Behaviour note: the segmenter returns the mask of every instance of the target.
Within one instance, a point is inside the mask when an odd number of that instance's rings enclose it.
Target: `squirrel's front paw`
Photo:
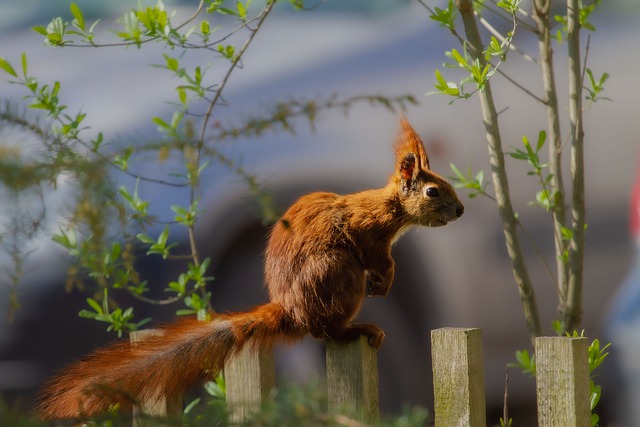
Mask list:
[[[389,291],[391,286],[391,282],[384,279],[381,275],[374,271],[368,270],[366,273],[366,284],[365,288],[367,296],[374,296],[378,295],[385,296],[387,295]]]

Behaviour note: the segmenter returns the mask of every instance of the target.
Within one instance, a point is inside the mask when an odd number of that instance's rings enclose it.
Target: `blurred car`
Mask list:
[[[331,9],[336,0],[309,12],[279,11],[270,18],[243,60],[244,68],[232,76],[218,120],[238,120],[242,115],[264,111],[273,100],[330,98],[335,92],[342,100],[357,94],[416,95],[421,103],[405,113],[424,138],[434,171],[449,176],[449,163],[489,171],[483,127],[476,99],[447,106],[447,98],[420,96],[433,88],[434,70],[441,67],[445,51],[457,46],[455,40],[429,18],[426,9],[417,2],[358,2],[353,11]],[[501,414],[505,366],[514,360],[514,350],[531,347],[518,294],[510,269],[496,207],[488,200],[467,198],[461,190],[466,215],[443,229],[412,229],[395,245],[396,278],[389,297],[368,299],[360,317],[379,324],[386,332],[385,343],[379,353],[381,401],[385,410],[396,411],[405,403],[432,406],[428,331],[443,326],[481,327],[483,331],[487,399],[491,420]],[[584,327],[590,337],[598,335],[603,308],[625,271],[629,258],[625,241],[626,191],[633,176],[633,155],[639,123],[633,110],[637,94],[625,84],[633,80],[637,57],[625,54],[624,42],[638,36],[634,19],[604,13],[590,45],[589,60],[596,72],[610,72],[605,93],[615,102],[594,107],[586,113],[588,229],[584,292]],[[322,189],[343,193],[384,185],[393,168],[392,145],[397,133],[397,114],[364,105],[351,109],[347,120],[341,110],[321,113],[313,130],[300,120],[294,134],[280,132],[224,144],[219,148],[260,178],[281,211],[301,194]],[[82,108],[93,131],[105,130],[127,143],[131,132],[142,131],[142,140],[154,132],[149,118],[170,114],[174,83],[164,71],[148,65],[162,61],[162,50],[156,45],[142,49],[55,49],[42,47],[41,36],[14,28],[0,39],[0,55],[17,63],[21,51],[28,51],[32,73],[62,83],[62,95],[71,112]],[[0,388],[8,395],[29,396],[52,371],[108,339],[101,326],[75,317],[86,296],[78,292],[63,294],[62,252],[43,239],[36,244],[46,248],[28,258],[32,269],[25,269],[23,306],[14,325],[4,325],[0,331]],[[226,168],[214,162],[202,178],[203,215],[196,228],[201,255],[212,257],[213,303],[216,310],[240,310],[267,300],[262,286],[262,254],[268,229],[259,219],[257,203],[243,183]],[[542,107],[505,81],[496,80],[493,89],[500,107],[505,148],[519,146],[522,135],[534,135],[546,126]],[[510,163],[512,197],[528,232],[547,259],[553,259],[553,244],[545,212],[526,207],[534,196],[536,184],[517,163]],[[283,378],[303,379],[323,372],[322,343],[309,339],[296,346],[277,348],[277,369]],[[553,285],[533,249],[526,245],[542,318],[549,326],[558,302]],[[513,417],[522,425],[531,425],[535,387],[534,380],[511,374],[509,397]],[[141,182],[140,193],[150,201],[153,212],[167,218],[170,204],[186,202],[186,194]],[[181,267],[144,260],[140,263],[150,282],[163,284],[177,276]],[[510,60],[504,69],[538,90],[540,86],[537,66]],[[135,164],[136,171],[147,176],[165,176],[175,170],[175,164],[151,161]],[[162,311],[140,308],[140,318],[149,313],[160,319],[169,319],[174,309]],[[18,87],[9,87],[3,94],[17,99],[23,95]],[[521,47],[535,51],[535,40],[521,39]],[[191,53],[183,58],[186,64],[196,64],[201,58]],[[604,388],[603,405],[616,388]]]

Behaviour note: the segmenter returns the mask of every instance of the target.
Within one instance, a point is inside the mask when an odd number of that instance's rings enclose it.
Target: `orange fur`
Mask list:
[[[362,305],[365,295],[387,295],[394,277],[394,262],[391,256],[391,246],[404,229],[412,225],[441,226],[460,217],[464,209],[451,185],[443,178],[430,170],[429,160],[421,140],[405,118],[401,118],[401,131],[396,147],[396,170],[385,187],[352,194],[314,193],[304,196],[294,203],[272,229],[265,254],[265,280],[271,301],[248,312],[216,315],[211,322],[184,319],[165,327],[161,336],[151,337],[134,345],[124,342],[99,350],[69,367],[47,385],[43,392],[39,409],[42,419],[52,419],[94,416],[113,407],[128,411],[139,401],[163,395],[172,395],[186,391],[220,371],[228,359],[246,344],[261,348],[271,346],[276,340],[297,340],[308,333],[318,338],[347,343],[364,334],[375,349],[380,347],[385,333],[373,324],[351,324]]]

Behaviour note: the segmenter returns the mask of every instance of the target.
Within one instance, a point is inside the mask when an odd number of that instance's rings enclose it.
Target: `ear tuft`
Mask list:
[[[417,159],[417,164],[421,170],[430,170],[429,160],[422,141],[411,125],[405,117],[401,114],[400,119],[400,136],[395,148],[396,150],[396,157],[401,170],[401,164],[406,158],[408,154],[413,154],[414,164]]]

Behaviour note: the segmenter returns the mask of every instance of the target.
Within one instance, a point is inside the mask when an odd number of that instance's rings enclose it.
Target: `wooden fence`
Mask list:
[[[486,427],[486,420],[481,329],[441,328],[431,332],[435,423],[436,427]],[[535,342],[538,426],[577,427],[590,426],[589,385],[587,338],[551,337],[539,337]],[[379,419],[377,357],[363,336],[359,341],[344,345],[327,343],[327,380],[329,411],[367,423],[374,423]],[[247,349],[241,352],[226,365],[225,374],[228,407],[231,421],[242,421],[259,409],[275,384],[274,353],[262,351],[254,352]],[[175,398],[143,403],[138,410],[150,415],[180,415],[181,401]],[[144,426],[144,418],[134,418],[134,427]],[[143,338],[134,335],[132,342]]]

